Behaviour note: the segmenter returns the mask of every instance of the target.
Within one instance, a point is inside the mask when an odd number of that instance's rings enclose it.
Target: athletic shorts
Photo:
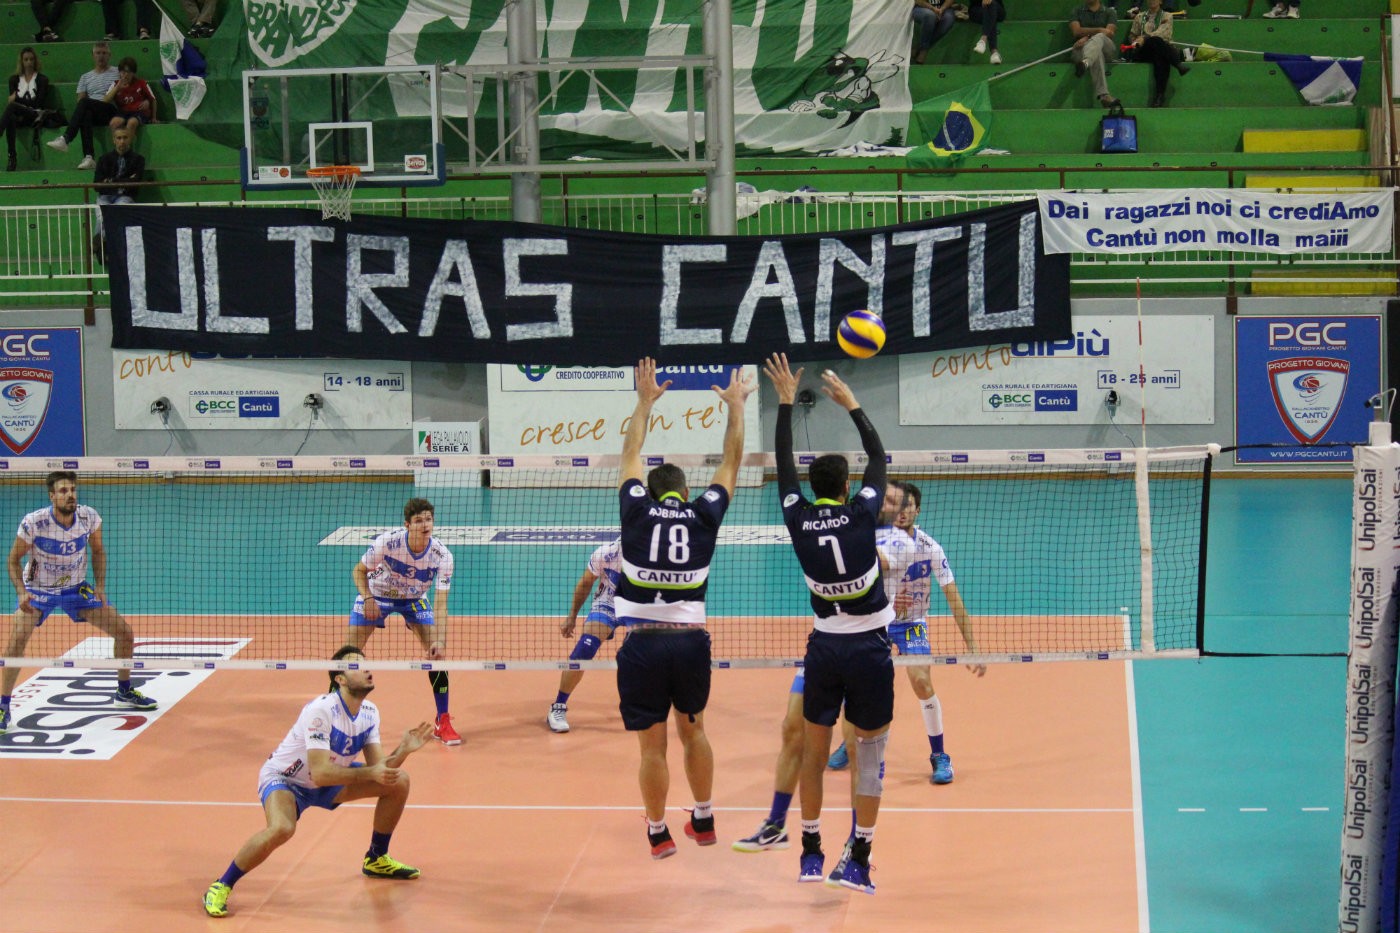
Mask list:
[[[891,642],[901,655],[932,655],[928,637],[928,629],[926,623],[922,621],[912,622],[894,622],[890,624],[888,629]]]
[[[76,622],[86,622],[82,615],[84,610],[98,609],[107,605],[105,601],[97,597],[93,587],[86,582],[77,586],[66,588],[58,592],[37,591],[32,589],[27,589],[31,606],[39,612],[39,617],[34,626],[40,626],[50,614],[56,611],[62,611]]]
[[[812,631],[809,635],[804,665],[803,713],[806,721],[825,726],[834,726],[844,702],[846,719],[857,728],[868,730],[880,729],[892,722],[894,699],[894,669],[888,633],[884,627],[867,632],[840,634]]]
[[[589,613],[585,620],[586,623],[591,623],[608,626],[614,632],[608,636],[611,638],[619,624],[614,612],[602,609],[594,608]]]
[[[331,810],[338,808],[340,804],[333,801],[345,785],[316,786],[307,787],[289,782],[284,775],[278,773],[265,778],[260,777],[258,792],[260,803],[264,803],[270,794],[278,790],[286,790],[292,793],[296,801],[298,820],[305,809],[315,807]],[[350,767],[355,768],[364,767],[363,762],[351,762]]]
[[[427,626],[435,625],[431,601],[425,596],[415,600],[404,600],[375,597],[380,609],[380,618],[374,622],[369,620],[363,615],[364,597],[357,595],[349,620],[350,626],[372,626],[382,629],[389,616],[396,613],[402,616],[406,626],[415,624]]]
[[[684,714],[698,714],[706,709],[711,683],[711,657],[709,632],[698,626],[692,631],[669,629],[631,629],[616,655],[619,708],[627,731],[641,731],[668,720],[672,707]]]

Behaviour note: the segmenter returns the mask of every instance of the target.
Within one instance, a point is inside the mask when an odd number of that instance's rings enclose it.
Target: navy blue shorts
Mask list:
[[[861,730],[878,730],[892,722],[894,701],[894,667],[891,655],[891,643],[886,629],[880,628],[868,632],[841,634],[812,631],[809,635],[804,664],[803,712],[806,721],[825,726],[834,726],[844,702],[847,720]]]
[[[668,720],[672,707],[681,713],[698,714],[707,707],[711,681],[711,644],[709,632],[697,626],[694,631],[631,629],[616,655],[619,708],[627,731],[641,731]]]

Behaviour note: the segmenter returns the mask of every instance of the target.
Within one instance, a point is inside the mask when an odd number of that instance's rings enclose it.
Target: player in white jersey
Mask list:
[[[887,486],[882,515],[883,525],[877,532],[877,545],[888,564],[885,587],[897,615],[889,630],[891,641],[901,655],[931,655],[927,624],[933,583],[939,585],[969,652],[977,651],[970,618],[941,545],[916,525],[921,505],[921,492],[913,483],[893,481]],[[941,705],[932,684],[929,664],[905,667],[913,690],[919,700],[930,745],[931,783],[950,784],[954,777],[950,756],[945,752]],[[986,665],[967,665],[979,677],[985,675]]]
[[[447,648],[447,600],[454,569],[454,558],[447,546],[432,536],[434,528],[434,508],[427,499],[411,498],[404,506],[404,527],[377,536],[354,569],[353,576],[358,594],[350,614],[347,644],[362,649],[375,629],[382,629],[388,616],[398,613],[423,646],[427,660],[444,660]],[[461,737],[453,726],[449,712],[449,684],[447,671],[434,670],[427,672],[436,705],[435,736],[447,746],[461,745]],[[435,591],[431,605],[427,596],[430,587]]]
[[[603,641],[612,639],[618,624],[613,599],[622,571],[620,539],[598,547],[593,552],[574,589],[570,610],[559,626],[562,637],[571,637],[576,628],[577,615],[596,582],[597,589],[581,635],[569,657],[570,660],[590,660],[595,657]],[[585,674],[582,670],[566,670],[561,673],[558,692],[547,717],[547,723],[552,732],[565,733],[570,731],[567,715],[567,700]]]
[[[28,513],[21,522],[8,558],[9,576],[18,596],[5,656],[21,657],[33,633],[54,611],[61,611],[74,621],[88,623],[114,639],[114,658],[132,658],[135,645],[131,628],[121,614],[107,602],[105,589],[107,561],[102,536],[102,520],[95,509],[77,502],[77,475],[70,471],[54,471],[45,478],[51,507]],[[132,686],[130,668],[118,669],[115,705],[142,710],[153,710],[159,705]],[[0,673],[0,736],[11,728],[11,698],[20,668],[8,665]],[[89,563],[93,572],[93,583],[86,580]]]
[[[433,725],[425,721],[405,733],[397,748],[386,756],[381,746],[379,709],[365,697],[374,690],[373,675],[362,667],[344,671],[330,670],[330,691],[306,704],[293,727],[261,768],[258,791],[268,825],[245,841],[223,875],[206,889],[203,907],[211,917],[227,916],[227,900],[235,883],[293,837],[301,813],[310,806],[332,810],[349,800],[376,797],[371,843],[362,863],[362,874],[374,878],[415,879],[421,872],[388,856],[389,841],[404,811],[410,788],[409,776],[402,768],[403,761],[432,737]],[[345,645],[332,656],[332,660],[363,661],[364,657],[355,646]],[[363,765],[355,760],[362,753]]]

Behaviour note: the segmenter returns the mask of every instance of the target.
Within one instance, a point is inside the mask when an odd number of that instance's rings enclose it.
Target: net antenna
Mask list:
[[[353,165],[327,165],[307,168],[306,174],[316,192],[321,205],[323,219],[337,219],[347,221],[351,219],[351,207],[353,191],[361,173],[361,168]]]

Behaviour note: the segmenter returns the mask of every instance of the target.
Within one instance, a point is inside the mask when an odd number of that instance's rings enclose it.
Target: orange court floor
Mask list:
[[[264,819],[255,796],[257,771],[309,699],[327,687],[322,672],[218,671],[176,702],[110,760],[37,760],[0,757],[0,811],[6,858],[0,861],[0,932],[95,931],[499,931],[736,931],[771,933],[959,931],[963,933],[1121,933],[1139,928],[1143,901],[1130,665],[1114,661],[992,666],[981,680],[962,667],[934,669],[957,779],[945,787],[928,783],[928,746],[913,693],[900,670],[882,809],[873,849],[875,896],[797,882],[798,802],[787,820],[795,844],[785,852],[737,853],[728,844],[751,833],[767,813],[791,670],[717,670],[706,722],[717,762],[714,797],[720,845],[699,849],[682,832],[691,800],[673,730],[668,818],[680,852],[661,863],[650,859],[637,782],[637,742],[620,725],[613,672],[589,672],[570,701],[571,733],[555,736],[543,722],[559,678],[552,672],[452,672],[451,705],[463,746],[429,744],[405,763],[413,784],[408,808],[393,838],[391,854],[423,870],[417,881],[364,878],[358,868],[369,837],[372,802],[306,812],[293,839],[236,884],[225,919],[206,917],[202,894]],[[386,751],[434,710],[425,674],[388,671],[375,676]],[[829,868],[849,831],[849,777],[828,771],[823,826]]]

